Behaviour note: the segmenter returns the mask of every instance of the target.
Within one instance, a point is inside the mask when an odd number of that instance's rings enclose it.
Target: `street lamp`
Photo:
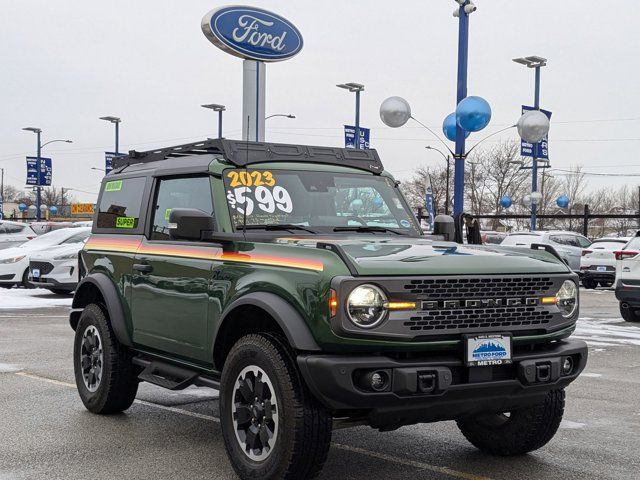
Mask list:
[[[96,167],[92,167],[89,169],[97,171],[104,172],[106,173],[106,169],[104,169]]]
[[[445,205],[445,215],[448,215],[449,209],[449,195],[450,187],[449,189],[450,181],[450,156],[445,154],[440,150],[434,147],[430,146],[424,147],[429,150],[433,150],[441,154],[446,161],[447,166],[446,175],[446,182]]]
[[[336,87],[348,90],[348,91],[356,94],[355,113],[355,134],[354,145],[356,149],[360,149],[360,94],[364,89],[364,85],[352,82],[349,83],[339,84]]]
[[[295,119],[296,117],[295,115],[291,114],[273,114],[266,117],[265,116],[265,120],[267,120],[274,117],[282,117],[291,119]]]
[[[218,112],[218,138],[222,138],[222,125],[223,113],[226,109],[225,105],[215,104],[204,104],[200,106],[206,109],[209,109],[215,112]]]
[[[118,117],[112,116],[106,116],[104,117],[99,117],[100,121],[101,120],[107,121],[115,125],[115,154],[118,155],[119,153],[119,124],[122,120]]]
[[[40,128],[32,127],[26,127],[21,130],[33,132],[37,135],[37,167],[39,171],[41,167],[41,152],[43,147],[52,143],[61,142],[68,143],[72,143],[72,141],[67,139],[57,139],[49,141],[44,144],[41,143],[41,135],[42,131]],[[42,187],[39,183],[39,176],[38,179],[38,184],[36,187],[36,220],[41,222],[41,193]]]
[[[547,65],[547,59],[537,56],[528,56],[513,59],[514,62],[526,66],[526,67],[535,69],[534,109],[534,110],[540,111],[540,72],[541,68]],[[538,174],[538,142],[533,142],[534,146],[533,151],[532,180],[532,193],[537,192]],[[537,203],[531,203],[531,230],[536,231],[537,215]]]

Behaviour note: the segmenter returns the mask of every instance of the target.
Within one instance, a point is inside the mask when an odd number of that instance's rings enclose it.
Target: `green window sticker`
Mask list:
[[[171,211],[172,213],[172,208],[167,208],[165,211],[164,217],[165,221],[169,222]]]
[[[132,217],[118,217],[116,220],[116,228],[131,229],[135,228],[135,221],[136,219]]]
[[[122,189],[122,180],[113,180],[115,181],[110,181],[106,183],[104,191],[107,192],[114,192],[121,191]]]

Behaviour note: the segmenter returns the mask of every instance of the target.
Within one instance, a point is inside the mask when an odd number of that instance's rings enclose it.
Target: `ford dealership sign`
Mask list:
[[[217,46],[228,53],[243,58],[269,62],[282,61],[292,57],[299,53],[303,46],[303,39],[297,28],[287,20],[280,16],[259,8],[242,6],[228,6],[213,10],[204,16],[202,22],[202,29],[206,37]]]

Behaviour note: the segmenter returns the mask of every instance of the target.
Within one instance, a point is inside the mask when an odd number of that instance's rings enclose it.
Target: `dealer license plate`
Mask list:
[[[36,279],[40,278],[40,270],[38,269],[33,269],[32,272],[32,278]]]
[[[597,266],[596,269],[596,271],[601,272],[605,272],[607,271],[607,267],[605,266]]]
[[[489,335],[466,336],[465,341],[465,360],[467,366],[488,366],[508,364],[512,363],[512,340],[510,335],[504,334],[487,334]]]

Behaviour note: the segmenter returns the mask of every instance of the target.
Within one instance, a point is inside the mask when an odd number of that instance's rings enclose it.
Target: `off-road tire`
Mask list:
[[[241,479],[311,479],[318,475],[327,457],[332,433],[332,418],[328,411],[314,398],[305,385],[298,371],[293,352],[281,336],[269,333],[246,335],[234,345],[226,359],[221,378],[221,394],[220,401],[221,423],[225,446],[233,468]],[[264,371],[273,385],[277,401],[278,421],[278,435],[270,453],[263,461],[255,461],[246,454],[236,434],[236,424],[233,413],[237,382],[242,371],[255,366]]]
[[[623,319],[628,322],[636,323],[640,322],[640,308],[635,306],[629,305],[625,308],[622,302],[620,302],[620,312]]]
[[[129,408],[135,399],[139,382],[137,376],[139,368],[132,364],[131,355],[127,348],[118,343],[105,311],[99,304],[90,304],[84,308],[77,326],[75,334],[73,358],[76,384],[80,396],[83,403],[88,410],[97,414],[108,414],[119,413]],[[91,392],[84,382],[81,361],[81,350],[85,331],[92,326],[97,330],[102,344],[102,363],[101,378],[95,391]]]
[[[586,289],[596,289],[598,285],[598,283],[597,282],[591,279],[583,279],[582,282],[582,286]]]
[[[565,401],[565,393],[563,389],[549,391],[542,403],[510,412],[509,418],[501,414],[488,414],[476,417],[457,420],[458,427],[469,442],[479,449],[492,455],[509,456],[524,454],[540,448],[550,441],[556,433],[562,419]]]

